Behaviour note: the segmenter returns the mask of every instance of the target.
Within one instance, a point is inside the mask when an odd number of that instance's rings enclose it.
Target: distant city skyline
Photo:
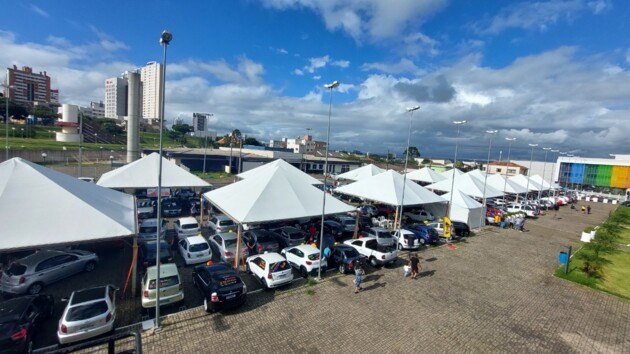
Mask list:
[[[0,25],[0,66],[29,66],[38,71],[47,71],[54,87],[59,89],[59,102],[86,106],[105,97],[104,81],[163,58],[158,38],[165,27],[174,34],[168,53],[166,76],[166,119],[171,122],[180,115],[190,124],[193,112],[211,112],[207,127],[221,135],[237,129],[262,141],[302,135],[307,127],[316,140],[325,140],[329,93],[322,85],[337,80],[342,84],[332,91],[331,148],[384,154],[388,151],[404,152],[409,118],[406,107],[421,106],[413,116],[411,143],[426,156],[453,158],[456,132],[452,121],[468,120],[459,138],[460,158],[484,160],[491,137],[484,132],[489,129],[499,130],[492,143],[491,160],[506,159],[507,137],[517,138],[512,145],[512,160],[530,158],[529,143],[538,144],[533,159],[543,160],[543,146],[583,156],[607,157],[609,153],[630,154],[627,136],[630,129],[630,45],[625,36],[630,10],[629,2],[606,0],[571,0],[475,2],[444,0],[400,0],[393,5],[386,1],[282,0],[189,1],[185,6],[175,1],[152,2],[116,0],[96,3],[67,0],[62,5],[45,1],[7,2],[3,9],[9,14]]]

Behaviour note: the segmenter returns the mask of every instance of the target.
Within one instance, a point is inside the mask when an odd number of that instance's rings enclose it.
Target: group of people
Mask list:
[[[581,206],[581,210],[583,214],[591,214],[591,205],[589,204],[588,206],[584,206],[584,205]]]

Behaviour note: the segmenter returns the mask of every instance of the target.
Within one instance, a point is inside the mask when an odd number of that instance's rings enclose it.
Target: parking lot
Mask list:
[[[524,233],[491,227],[479,234],[454,244],[456,248],[433,247],[419,251],[423,269],[420,279],[414,281],[401,276],[402,259],[395,267],[369,269],[363,292],[354,295],[351,276],[331,271],[326,273],[321,283],[310,288],[303,279],[286,288],[269,291],[257,291],[259,284],[247,276],[243,276],[250,290],[247,303],[241,309],[224,314],[206,314],[201,307],[201,298],[190,282],[191,267],[179,267],[185,281],[186,311],[177,312],[180,308],[164,308],[161,314],[168,314],[159,333],[143,332],[145,352],[156,353],[205,352],[210,348],[215,352],[336,352],[350,349],[369,352],[493,352],[497,351],[588,352],[625,353],[630,349],[630,302],[552,277],[558,253],[569,245],[577,246],[581,230],[604,219],[613,205],[596,205],[591,216],[563,207],[557,220],[548,215],[527,222]],[[103,279],[111,279],[117,285],[122,285],[128,270],[130,251],[128,247],[121,250],[102,253],[100,265],[94,273],[78,275],[48,288],[57,300],[75,287],[102,284]],[[139,322],[142,318],[139,299],[124,298],[119,305],[118,328]],[[56,323],[63,306],[58,303],[54,318],[37,340],[36,347],[55,342]]]

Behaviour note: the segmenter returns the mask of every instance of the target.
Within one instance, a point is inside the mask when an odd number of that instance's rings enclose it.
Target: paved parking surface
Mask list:
[[[406,352],[456,353],[461,352],[564,352],[630,353],[630,302],[552,277],[558,253],[569,245],[578,246],[581,229],[604,219],[613,206],[594,204],[593,215],[583,215],[568,208],[562,208],[557,220],[548,215],[525,223],[526,232],[489,228],[481,234],[455,244],[456,248],[434,247],[420,252],[423,271],[418,281],[402,277],[401,262],[395,267],[369,270],[363,293],[353,294],[352,276],[328,272],[321,283],[310,288],[303,281],[282,290],[250,292],[246,305],[233,313],[207,315],[200,307],[164,317],[162,329],[157,333],[143,332],[143,344],[146,353],[196,353],[271,352],[275,353]],[[120,308],[125,318],[127,309]]]

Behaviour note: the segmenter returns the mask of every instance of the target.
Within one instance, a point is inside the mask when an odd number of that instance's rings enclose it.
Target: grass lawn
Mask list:
[[[582,270],[584,263],[585,262],[574,255],[571,259],[568,274],[564,275],[564,266],[559,267],[554,274],[559,277],[573,281],[623,298],[630,299],[630,247],[625,246],[630,244],[630,228],[624,228],[620,235],[618,250],[603,255],[607,262],[604,266],[602,278],[598,278],[588,277]],[[619,207],[627,210],[618,210],[624,217],[630,214],[630,208]],[[579,252],[588,252],[582,248],[576,254]],[[629,219],[624,218],[626,222]]]

